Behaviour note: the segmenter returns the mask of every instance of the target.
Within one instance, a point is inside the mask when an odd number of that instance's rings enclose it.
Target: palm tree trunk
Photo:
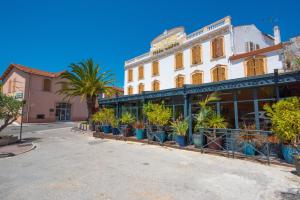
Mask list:
[[[89,96],[91,97],[87,97],[86,101],[87,103],[88,115],[88,119],[91,119],[91,116],[95,113],[95,109],[96,97],[94,96]]]

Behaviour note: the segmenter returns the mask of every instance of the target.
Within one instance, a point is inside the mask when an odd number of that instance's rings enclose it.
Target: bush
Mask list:
[[[165,106],[163,102],[160,104],[154,104],[150,102],[149,102],[143,106],[143,108],[144,112],[147,117],[149,122],[154,125],[160,126],[164,126],[167,125],[171,117],[171,109],[166,107]]]
[[[266,104],[264,108],[266,111],[268,116],[271,118],[272,126],[271,130],[286,144],[299,144],[300,130],[300,99],[297,97],[292,97],[282,100],[281,100],[271,106]]]
[[[187,134],[188,126],[189,128],[188,119],[183,120],[179,118],[180,119],[175,120],[177,121],[171,122],[171,125],[174,131],[176,131],[176,134],[181,136],[185,136]]]
[[[121,122],[124,124],[131,125],[135,122],[135,118],[131,113],[127,112],[123,114],[122,113]]]
[[[111,125],[115,119],[115,117],[114,110],[109,108],[103,108],[92,116],[92,120],[97,123],[99,123],[103,125]]]
[[[18,119],[16,118],[22,113],[20,113],[22,105],[22,102],[17,100],[13,97],[4,95],[0,93],[0,121],[3,121],[2,125],[0,127],[0,131],[1,131],[6,127],[11,124]]]

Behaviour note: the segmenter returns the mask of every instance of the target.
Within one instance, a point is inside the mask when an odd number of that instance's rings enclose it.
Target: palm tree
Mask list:
[[[68,82],[61,81],[57,83],[61,85],[61,89],[56,92],[66,96],[64,97],[69,99],[76,96],[80,96],[82,100],[86,100],[87,104],[88,112],[88,118],[90,119],[93,114],[94,114],[96,101],[99,94],[109,94],[113,92],[113,88],[109,87],[113,82],[112,74],[106,72],[102,72],[98,64],[94,63],[93,59],[88,59],[84,61],[77,64],[72,63],[69,67],[72,69],[70,71],[66,71],[60,74],[60,78],[65,80]]]

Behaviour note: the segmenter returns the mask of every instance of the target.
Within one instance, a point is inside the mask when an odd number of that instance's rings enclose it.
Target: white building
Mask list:
[[[164,32],[152,41],[150,51],[146,53],[125,62],[125,72],[124,95],[137,94],[146,91],[154,91],[178,87],[183,87],[184,84],[199,84],[219,81],[249,76],[253,76],[271,73],[276,69],[280,69],[283,67],[282,56],[282,44],[281,46],[279,27],[274,27],[274,37],[263,33],[257,29],[255,25],[233,26],[230,17],[226,17],[218,21],[202,28],[188,35],[185,32],[183,27],[178,27]]]

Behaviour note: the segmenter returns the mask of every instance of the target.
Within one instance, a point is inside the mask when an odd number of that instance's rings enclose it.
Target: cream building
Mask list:
[[[233,26],[229,16],[202,28],[190,34],[186,34],[183,27],[178,27],[164,32],[153,40],[149,52],[134,58],[125,62],[125,71],[124,94],[128,95],[141,93],[144,91],[155,91],[179,87],[183,87],[184,84],[200,84],[244,77],[261,75],[271,73],[276,69],[282,69],[283,65],[282,56],[282,47],[280,39],[280,32],[278,27],[274,27],[274,37],[263,33],[253,25]]]

